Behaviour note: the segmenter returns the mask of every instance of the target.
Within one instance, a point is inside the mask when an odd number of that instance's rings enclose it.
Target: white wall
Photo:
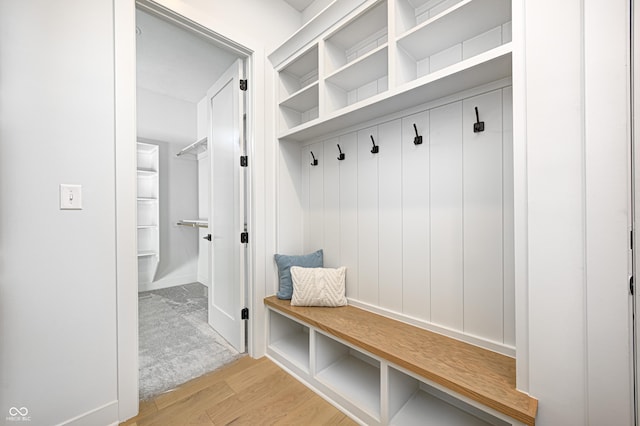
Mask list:
[[[160,260],[154,281],[150,283],[140,283],[139,290],[143,291],[197,282],[198,236],[197,229],[177,225],[178,220],[198,218],[198,173],[196,161],[174,156],[183,146],[178,144],[154,141],[152,143],[159,146],[159,204]]]
[[[115,38],[117,67],[114,67],[114,1],[100,0],[89,2],[66,0],[58,2],[9,0],[0,2],[0,72],[2,76],[0,141],[0,326],[0,414],[5,417],[11,406],[28,407],[32,425],[49,425],[74,420],[78,424],[110,424],[118,420],[118,395],[118,368],[132,372],[132,357],[123,354],[117,366],[117,340],[116,297],[136,282],[126,273],[116,289],[116,226],[129,221],[116,217],[115,181],[134,183],[133,161],[127,171],[116,166],[113,153],[126,142],[131,160],[135,155],[135,136],[114,143],[114,128],[122,129],[135,118],[129,117],[114,124],[114,104],[119,118],[135,104],[135,94],[126,83],[134,58],[131,54],[135,42],[133,25],[117,26],[119,33]],[[301,16],[279,1],[170,2],[183,7],[182,12],[241,42],[249,38],[254,48],[263,52],[257,59],[264,65],[264,48],[277,44],[299,26]],[[78,211],[58,210],[58,184],[75,183],[83,185],[84,210]],[[261,113],[258,129],[262,138],[271,126],[271,100],[265,101],[264,92],[255,109]],[[136,217],[130,191],[118,205],[123,216]],[[134,9],[118,8],[119,17],[134,23]],[[136,346],[128,340],[118,348],[133,354]],[[114,68],[124,85],[118,87],[114,99]],[[131,335],[135,335],[136,322],[128,321]],[[263,87],[265,78],[262,70],[258,79]],[[133,318],[121,310],[119,318]],[[129,393],[135,407],[137,395]],[[130,247],[130,239],[120,239]],[[134,311],[134,303],[125,308]]]
[[[629,205],[627,106],[627,4],[623,0],[603,5],[595,1],[574,0],[562,2],[547,1],[525,2],[525,53],[526,129],[528,245],[528,368],[529,392],[539,400],[538,424],[606,424],[629,425],[632,421],[631,357],[629,328],[630,318],[627,273]],[[520,332],[516,339],[527,337]]]
[[[301,15],[282,0],[243,0],[239,1],[217,0],[195,0],[187,2],[177,0],[161,0],[157,3],[217,32],[246,47],[260,46],[268,53],[296,31],[302,23]]]
[[[10,407],[26,407],[33,426],[57,424],[94,411],[83,418],[84,424],[108,424],[117,418],[116,286],[115,213],[113,3],[108,0],[87,2],[67,0],[59,1],[0,1],[0,74],[2,78],[0,99],[0,270],[0,419],[8,416]],[[81,184],[83,191],[83,211],[59,211],[59,187],[61,183]]]

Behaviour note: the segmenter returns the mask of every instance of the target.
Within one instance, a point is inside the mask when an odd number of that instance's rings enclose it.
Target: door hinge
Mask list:
[[[244,155],[245,156],[240,156],[240,166],[243,167],[248,167],[248,156]]]
[[[248,232],[244,231],[246,232],[242,232],[241,235],[240,239],[241,243],[248,243],[249,241],[249,236]]]
[[[240,90],[245,91],[249,90],[248,89],[248,80],[246,79],[241,79],[240,82]]]
[[[241,319],[244,320],[248,320],[249,318],[249,309],[245,307],[241,311]]]
[[[634,241],[632,240],[634,240],[633,235],[633,230],[631,230],[630,233],[630,250],[633,250],[633,245]]]
[[[635,291],[634,284],[634,278],[632,275],[629,280],[629,286],[630,294],[633,295],[634,295],[634,289]]]

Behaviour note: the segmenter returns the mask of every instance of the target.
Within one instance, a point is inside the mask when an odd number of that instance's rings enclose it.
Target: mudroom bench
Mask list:
[[[460,425],[534,425],[537,408],[537,400],[515,389],[515,359],[392,319],[351,306],[335,308],[303,307],[290,306],[290,302],[271,296],[264,299],[268,315],[268,338],[267,355],[296,377],[361,423],[371,425],[455,424]]]

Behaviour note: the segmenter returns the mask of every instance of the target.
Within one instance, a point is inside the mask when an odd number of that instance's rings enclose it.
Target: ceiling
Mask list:
[[[314,0],[283,0],[295,9],[300,12],[304,11]]]
[[[239,56],[213,44],[209,41],[188,31],[142,11],[136,9],[137,45],[137,86],[157,93],[193,103],[197,103],[205,96],[207,91]]]

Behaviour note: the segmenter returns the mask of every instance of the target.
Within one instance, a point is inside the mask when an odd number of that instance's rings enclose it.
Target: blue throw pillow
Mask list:
[[[292,298],[293,290],[293,285],[290,270],[291,266],[297,266],[311,268],[323,267],[323,251],[321,249],[313,253],[305,255],[300,255],[296,256],[275,254],[274,257],[278,267],[279,283],[279,290],[276,296],[280,299],[289,300]]]

